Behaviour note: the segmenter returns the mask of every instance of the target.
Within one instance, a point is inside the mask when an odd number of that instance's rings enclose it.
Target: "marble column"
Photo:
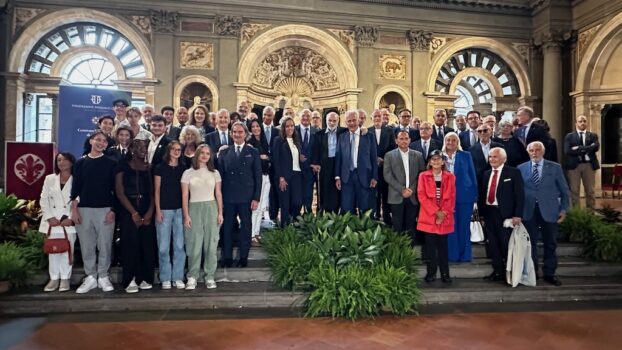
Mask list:
[[[547,121],[550,127],[551,136],[558,141],[558,152],[561,148],[559,143],[563,141],[562,134],[562,117],[561,113],[562,101],[562,85],[561,39],[550,34],[545,36],[542,44],[543,54],[543,91],[542,118]]]
[[[361,91],[356,106],[352,106],[353,99],[347,102],[348,109],[355,108],[362,108],[368,111],[372,111],[374,107],[374,95],[375,91],[374,84],[374,75],[370,72],[364,71],[369,67],[376,67],[376,59],[373,48],[379,37],[378,28],[369,26],[355,26],[354,31],[355,39],[357,43],[357,70],[359,71],[358,80],[358,87]]]
[[[428,109],[428,97],[423,94],[427,87],[427,79],[431,64],[430,45],[433,35],[433,33],[420,30],[409,30],[407,35],[412,51],[411,69],[412,75],[412,92],[411,90],[413,115],[420,116],[422,121],[432,121],[432,114]]]
[[[25,84],[26,76],[20,73],[3,73],[5,82],[5,108],[3,116],[4,118],[4,136],[0,150],[2,152],[0,158],[0,169],[4,169],[5,162],[4,155],[4,145],[6,141],[16,141],[16,136],[17,118],[22,118],[23,114],[23,103],[25,88]],[[4,172],[0,172],[0,183],[4,184]]]

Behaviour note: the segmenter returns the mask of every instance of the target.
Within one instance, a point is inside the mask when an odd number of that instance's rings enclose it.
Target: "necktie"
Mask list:
[[[582,145],[585,146],[585,134],[584,132],[580,132],[580,136],[581,142]]]
[[[236,156],[239,156],[241,151],[241,147],[242,146],[238,145],[236,147]]]
[[[351,156],[350,167],[350,171],[356,170],[355,169],[355,165],[354,160],[356,155],[355,154],[355,139],[356,135],[355,133],[351,133],[350,144],[351,142],[351,153],[350,158]]]
[[[223,132],[221,132],[221,145],[227,145],[227,141],[226,134],[223,130]]]
[[[269,127],[265,127],[265,133],[268,144],[270,144],[271,138],[271,128]]]
[[[538,186],[540,181],[540,176],[538,168],[539,164],[538,163],[534,163],[532,167],[533,169],[531,180],[536,186]]]
[[[491,182],[489,191],[487,199],[488,204],[493,204],[495,200],[496,195],[496,191],[498,174],[498,170],[494,169],[496,170],[493,170],[493,176]]]
[[[441,141],[444,137],[442,127],[437,127],[438,135],[439,139],[441,139]]]
[[[424,159],[427,159],[428,151],[428,145],[427,141],[424,141],[423,147],[424,153]]]
[[[309,141],[309,137],[308,132],[309,134],[308,128],[304,128],[304,131],[303,142],[306,146],[307,145]]]
[[[122,155],[125,156],[126,155],[126,151],[127,151],[124,147],[121,151]]]

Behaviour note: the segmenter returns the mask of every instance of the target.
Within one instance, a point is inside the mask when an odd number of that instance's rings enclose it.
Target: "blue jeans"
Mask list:
[[[181,208],[172,210],[162,210],[163,220],[161,224],[156,223],[156,227],[158,243],[159,257],[159,277],[161,282],[183,280],[186,255],[184,248],[183,216]],[[172,276],[171,275],[171,262],[170,255],[171,231],[173,235],[173,253]]]

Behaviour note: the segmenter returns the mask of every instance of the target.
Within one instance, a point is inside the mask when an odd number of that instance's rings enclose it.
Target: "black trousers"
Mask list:
[[[414,246],[417,241],[416,219],[419,213],[419,205],[414,205],[410,199],[404,199],[401,204],[392,204],[390,205],[392,217],[392,227],[397,232],[406,232],[411,238],[411,245]]]
[[[121,247],[123,267],[122,278],[123,287],[127,287],[134,278],[137,285],[144,281],[153,285],[154,275],[154,270],[156,262],[156,253],[157,249],[154,243],[155,239],[155,227],[153,221],[150,225],[137,227],[133,221],[131,214],[123,207],[120,212],[121,220]],[[144,205],[149,200],[143,200],[137,209],[138,213],[142,216],[146,213],[149,204]],[[135,202],[134,198],[129,201]]]
[[[273,168],[270,171],[269,177],[271,185],[269,197],[269,215],[271,220],[276,223],[278,215],[279,210],[278,191],[278,180],[274,174]]]
[[[388,225],[391,225],[392,221],[392,212],[391,205],[387,203],[388,195],[388,185],[385,180],[383,174],[383,170],[382,166],[378,166],[378,182],[376,187],[375,196],[376,194],[375,203],[375,215],[378,220],[382,217],[383,222]]]
[[[537,244],[539,239],[541,238],[544,246],[544,259],[543,270],[544,276],[554,276],[557,268],[557,259],[556,252],[557,244],[556,239],[558,232],[558,226],[557,222],[551,223],[544,220],[540,212],[539,206],[537,203],[531,220],[525,221],[524,224],[530,236],[532,253],[532,259],[534,263],[534,268],[537,274],[538,272],[538,253]]]
[[[321,163],[321,167],[319,185],[319,196],[320,210],[335,213],[339,211],[340,207],[340,191],[336,189],[334,176],[335,166],[335,158],[329,158]]]
[[[248,258],[250,248],[251,234],[251,213],[250,202],[244,203],[229,203],[225,202],[223,205],[223,242],[222,255],[225,260],[232,260],[233,256],[233,243],[235,235],[235,228],[238,223],[237,219],[239,215],[239,224],[239,258]]]
[[[424,247],[426,251],[427,259],[427,275],[436,276],[438,267],[440,267],[441,276],[449,276],[448,246],[447,239],[447,235],[429,233],[425,233],[426,238],[425,239],[426,243]]]
[[[295,171],[289,181],[285,191],[278,189],[281,214],[280,224],[283,228],[299,215],[303,204],[303,183],[302,172],[298,171]]]
[[[487,241],[488,252],[492,261],[493,271],[498,274],[505,274],[506,266],[508,251],[509,240],[512,232],[512,228],[503,228],[503,219],[500,210],[494,206],[486,206],[486,213],[484,216],[485,229]]]

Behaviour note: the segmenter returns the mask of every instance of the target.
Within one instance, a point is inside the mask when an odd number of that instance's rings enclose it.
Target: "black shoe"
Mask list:
[[[231,268],[233,266],[233,262],[232,259],[225,259],[224,262],[224,267],[227,268]]]
[[[552,276],[544,276],[544,281],[545,281],[555,286],[561,286],[562,284],[562,283],[558,278],[558,277],[554,275]]]
[[[243,268],[247,267],[248,263],[248,259],[246,258],[240,258],[237,264],[237,267],[241,267]]]
[[[502,274],[493,272],[489,275],[483,278],[484,280],[489,281],[499,281],[504,280],[504,276]]]
[[[430,283],[436,280],[436,276],[432,274],[427,274],[424,279],[426,283],[427,282]]]
[[[447,283],[447,284],[452,283],[452,281],[451,277],[447,274],[448,275],[442,275],[441,278],[442,282]]]

